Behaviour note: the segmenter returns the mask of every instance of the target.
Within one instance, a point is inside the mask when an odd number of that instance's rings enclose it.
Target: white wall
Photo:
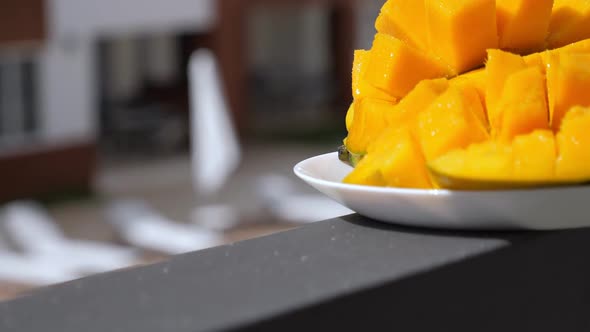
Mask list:
[[[95,138],[98,115],[95,109],[95,98],[94,55],[93,44],[88,40],[78,40],[70,45],[66,45],[57,43],[48,45],[41,53],[40,62],[40,101],[41,113],[40,117],[41,129],[41,136],[46,140],[86,140]]]
[[[129,32],[146,32],[187,30],[188,31],[209,29],[215,18],[215,0],[48,0],[49,8],[52,16],[51,25],[51,32],[53,39],[71,35],[90,35]]]
[[[96,66],[95,42],[99,36],[110,36],[122,34],[186,31],[203,31],[210,28],[214,22],[215,0],[47,0],[48,22],[48,41],[40,54],[40,82],[41,136],[48,141],[93,140],[97,131],[98,121],[97,102],[95,94],[97,91],[95,74]]]

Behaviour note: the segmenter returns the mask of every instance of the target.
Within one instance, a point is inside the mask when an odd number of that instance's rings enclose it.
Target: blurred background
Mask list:
[[[351,100],[350,77],[353,49],[370,47],[374,32],[373,23],[384,0],[254,0],[0,0],[0,300],[10,298],[34,288],[120,268],[157,261],[171,255],[261,236],[350,212],[319,195],[292,176],[293,164],[315,155],[335,151],[345,136],[344,115]]]

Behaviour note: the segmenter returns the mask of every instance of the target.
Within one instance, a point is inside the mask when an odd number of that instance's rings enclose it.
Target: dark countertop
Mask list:
[[[356,215],[309,225],[293,230],[236,244],[178,256],[159,264],[104,274],[48,288],[0,305],[0,331],[44,331],[48,332],[99,331],[117,332],[251,330],[277,331],[313,328],[355,330],[384,325],[390,330],[411,331],[590,331],[590,229],[537,233],[501,233],[447,232],[382,225]]]

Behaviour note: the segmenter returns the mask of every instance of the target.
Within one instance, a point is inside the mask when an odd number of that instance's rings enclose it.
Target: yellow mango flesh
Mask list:
[[[561,128],[557,135],[558,157],[556,167],[557,178],[561,180],[590,180],[590,108],[578,107],[573,107],[566,115],[563,120]]]
[[[482,65],[486,57],[486,49],[498,48],[498,43],[495,0],[425,0],[428,34],[429,49],[457,73],[462,73]]]
[[[369,152],[352,172],[345,178],[344,182],[349,184],[385,186],[403,188],[416,188],[427,189],[432,187],[425,165],[425,160],[421,153],[418,145],[412,136],[410,130],[406,127],[402,128],[390,128],[383,133],[377,141],[371,145]]]
[[[546,91],[545,78],[537,67],[531,67],[520,71],[509,76],[504,86],[502,94],[497,106],[498,127],[492,127],[492,133],[497,135],[498,139],[510,142],[515,136],[527,134],[537,129],[549,129],[549,115],[546,98],[547,98]]]
[[[362,154],[366,153],[369,144],[373,142],[389,124],[389,118],[395,104],[383,100],[371,98],[365,98],[359,101],[355,101],[353,114],[348,135],[345,141],[348,150],[356,154]]]
[[[420,112],[431,104],[441,94],[449,87],[447,79],[423,80],[397,105],[386,101],[370,98],[366,98],[359,101],[355,101],[349,110],[346,119],[349,135],[344,142],[350,152],[360,154],[365,153],[370,144],[390,125],[397,128],[405,126],[413,126],[416,118]],[[356,108],[361,108],[358,118],[355,118]]]
[[[578,41],[590,37],[590,0],[387,0],[375,25],[378,31],[370,51],[356,51],[353,72],[353,102],[347,114],[346,123],[349,134],[345,143],[350,152],[366,156],[347,179],[348,183],[382,186],[420,188],[438,187],[426,171],[437,167],[449,175],[476,180],[513,181],[531,185],[536,181],[551,184],[558,180],[572,182],[590,179],[590,115],[590,39]],[[549,50],[520,57],[505,51],[524,54],[545,48]],[[487,57],[486,67],[467,72],[483,65]]]
[[[381,12],[376,21],[375,26],[378,32],[390,35],[399,39],[418,49],[423,50],[427,50],[427,41],[426,18],[424,3],[423,1],[409,0],[388,0],[382,8]]]
[[[518,53],[528,53],[546,48],[545,47],[545,39],[548,32],[550,20],[552,14],[553,0],[496,0],[497,12],[497,22],[499,38],[499,48],[507,50],[512,50]]]
[[[546,72],[546,52],[541,52],[537,53],[534,53],[527,56],[523,57],[523,59],[527,67],[537,67],[545,76]]]
[[[524,59],[518,55],[513,54],[499,50],[488,50],[488,59],[486,65],[487,80],[486,89],[486,106],[489,122],[492,129],[500,127],[500,113],[497,107],[504,89],[505,83],[510,75],[526,68],[526,65]]]
[[[590,106],[590,94],[588,89],[590,86],[590,54],[562,52],[560,53],[553,53],[549,55],[547,71],[547,85],[551,124],[554,130],[560,129],[561,122],[567,111],[574,106]]]
[[[427,109],[420,113],[417,120],[416,133],[417,138],[421,145],[424,154],[427,160],[433,160],[453,149],[462,148],[466,147],[473,143],[480,142],[489,138],[484,122],[482,124],[482,117],[485,117],[482,105],[476,90],[466,88],[462,89],[455,86],[450,86],[449,89],[438,98]]]
[[[354,99],[361,99],[367,97],[385,100],[392,102],[396,102],[397,99],[385,91],[377,88],[368,83],[365,76],[370,58],[370,51],[362,50],[356,50],[354,53],[354,59],[352,75],[352,91]]]
[[[433,178],[446,179],[480,181],[482,187],[491,186],[495,181],[508,183],[514,181],[519,183],[550,182],[555,178],[555,168],[557,156],[555,138],[553,132],[549,130],[538,130],[529,134],[516,137],[512,144],[492,140],[472,145],[465,149],[453,150],[428,164],[435,176]],[[437,184],[443,187],[452,187],[453,185],[442,183]],[[486,185],[487,180],[491,183]]]
[[[378,33],[375,38],[371,52],[369,63],[365,77],[370,84],[385,91],[398,98],[402,98],[408,93],[422,80],[444,77],[448,75],[448,70],[446,66],[439,61],[406,44],[398,39],[384,34]]]
[[[471,86],[476,89],[482,103],[485,104],[486,93],[487,85],[487,74],[486,69],[482,68],[480,69],[474,70],[456,77],[450,80],[450,84],[457,86],[463,86],[467,85]]]
[[[366,155],[356,166],[353,170],[343,181],[343,183],[357,185],[385,187],[386,183],[379,169],[380,162],[379,158],[376,158],[371,155]]]
[[[353,121],[354,119],[354,114],[355,104],[356,103],[352,102],[346,114],[345,120],[346,128],[348,131],[351,130]]]
[[[549,33],[547,39],[548,47],[553,48],[561,47],[590,37],[590,0],[555,0],[549,28]]]
[[[406,125],[413,126],[415,120],[419,114],[421,112],[429,106],[443,93],[448,89],[449,83],[446,79],[422,80],[411,92],[396,105],[389,119],[389,123],[396,126],[404,126]]]
[[[512,143],[514,159],[514,164],[513,175],[514,179],[537,181],[550,180],[555,178],[555,168],[557,156],[557,149],[555,136],[551,130],[536,130],[530,134],[516,137]]]
[[[459,149],[453,150],[429,163],[431,169],[438,174],[460,179],[474,179],[485,180],[508,179],[512,178],[514,160],[511,146],[494,141],[488,141],[477,144],[474,144],[465,149]],[[447,186],[443,183],[438,183],[442,188]]]

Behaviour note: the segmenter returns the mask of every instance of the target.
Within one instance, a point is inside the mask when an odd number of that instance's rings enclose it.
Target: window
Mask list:
[[[8,56],[0,56],[0,142],[3,143],[16,139],[26,138],[36,133],[39,123],[38,103],[37,86],[38,74],[37,69],[38,65],[35,58],[26,56],[21,56],[12,55]]]

